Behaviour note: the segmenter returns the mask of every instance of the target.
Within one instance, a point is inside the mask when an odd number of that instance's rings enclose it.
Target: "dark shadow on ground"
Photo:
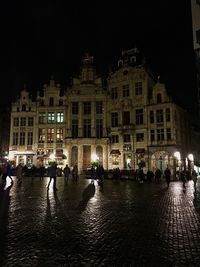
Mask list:
[[[0,266],[4,266],[4,262],[6,261],[6,243],[8,227],[8,217],[10,202],[10,191],[13,185],[13,183],[11,183],[5,190],[4,188],[5,184],[2,184],[0,190]]]
[[[95,195],[95,187],[94,183],[90,183],[84,190],[82,195],[82,199],[79,203],[78,208],[79,211],[80,209],[80,212],[83,212],[87,206],[88,201]]]

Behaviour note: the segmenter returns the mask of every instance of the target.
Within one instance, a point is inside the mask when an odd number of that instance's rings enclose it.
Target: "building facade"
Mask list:
[[[108,74],[106,87],[102,87],[102,79],[97,76],[93,62],[93,57],[87,55],[83,58],[79,77],[73,79],[73,84],[66,90],[62,91],[59,85],[51,78],[49,84],[44,86],[43,90],[38,92],[36,102],[30,99],[27,91],[23,90],[17,102],[12,104],[9,155],[9,159],[16,163],[22,163],[30,166],[43,164],[48,165],[50,160],[56,160],[58,165],[62,167],[66,164],[70,166],[78,165],[79,173],[91,167],[93,163],[101,164],[106,169],[118,168],[123,169],[133,169],[144,168],[145,171],[149,169],[154,171],[158,168],[164,170],[168,165],[174,173],[183,168],[192,168],[193,161],[191,148],[190,121],[187,112],[177,105],[168,94],[164,84],[154,77],[146,65],[144,58],[136,48],[123,52],[115,69]]]

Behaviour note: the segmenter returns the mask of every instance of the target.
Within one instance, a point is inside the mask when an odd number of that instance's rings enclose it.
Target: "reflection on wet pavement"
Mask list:
[[[54,192],[51,187],[47,192],[48,177],[41,181],[36,178],[24,178],[23,183],[19,186],[15,181],[13,186],[1,188],[0,193],[0,238],[1,249],[0,256],[1,266],[108,266],[199,266],[200,258],[200,186],[199,182],[195,191],[192,181],[188,182],[184,191],[181,182],[172,182],[167,190],[165,183],[157,184],[139,184],[133,181],[115,181],[105,180],[100,186],[95,180],[93,185],[90,180],[82,178],[77,182],[70,181],[65,185],[62,177],[57,179],[58,191]]]

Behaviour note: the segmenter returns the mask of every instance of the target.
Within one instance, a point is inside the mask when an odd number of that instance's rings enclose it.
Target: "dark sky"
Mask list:
[[[168,89],[180,102],[189,107],[194,106],[195,95],[194,66],[192,39],[191,8],[189,0],[176,1],[172,0],[164,1],[105,1],[81,1],[75,2],[54,0],[26,1],[14,1],[8,0],[1,4],[0,15],[2,21],[1,42],[3,46],[1,50],[2,79],[1,88],[5,93],[0,101],[2,104],[15,99],[24,84],[35,94],[47,82],[52,74],[56,81],[60,83],[62,87],[66,87],[70,77],[78,75],[81,58],[86,50],[94,55],[98,71],[103,73],[107,66],[115,63],[123,50],[132,48],[136,46],[146,55],[147,62],[155,74],[161,76],[161,81],[166,83]]]

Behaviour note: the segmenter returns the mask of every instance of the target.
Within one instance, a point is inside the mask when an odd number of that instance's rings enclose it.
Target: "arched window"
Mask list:
[[[118,63],[118,67],[122,67],[123,65],[123,60],[119,60]]]
[[[71,166],[73,166],[77,164],[78,164],[78,148],[75,146],[72,147],[71,160]]]

